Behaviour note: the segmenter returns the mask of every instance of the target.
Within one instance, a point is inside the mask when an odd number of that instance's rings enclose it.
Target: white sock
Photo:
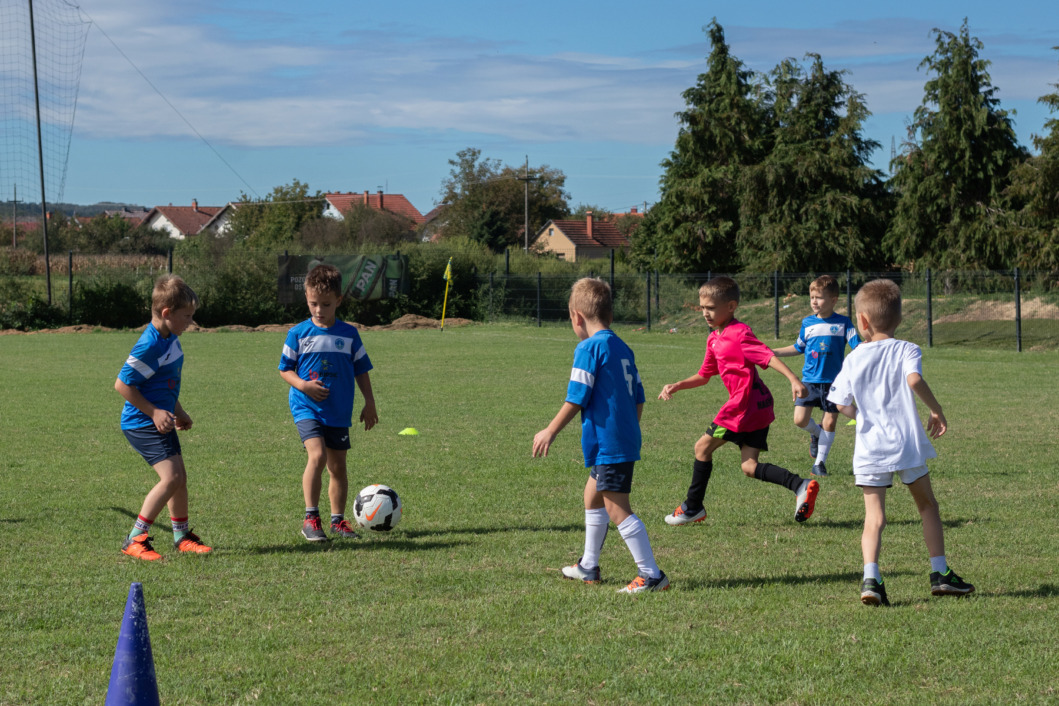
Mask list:
[[[605,508],[585,509],[585,520],[586,532],[584,552],[580,563],[582,568],[589,569],[598,567],[600,554],[609,527],[610,519]]]
[[[816,436],[820,436],[822,429],[812,418],[810,418],[805,428],[811,435]]]
[[[833,444],[835,436],[835,431],[824,431],[822,430],[819,435],[818,450],[816,461],[817,464],[821,464],[825,462],[828,456],[830,449]]]
[[[659,578],[661,573],[655,561],[644,523],[633,513],[619,525],[618,529],[633,556],[640,573],[652,578]]]
[[[877,581],[881,581],[881,575],[879,571],[879,567],[877,563],[868,563],[864,565],[864,579],[873,579]]]
[[[948,569],[947,561],[945,555],[934,557],[930,557],[931,571],[939,573],[943,575],[947,573]]]

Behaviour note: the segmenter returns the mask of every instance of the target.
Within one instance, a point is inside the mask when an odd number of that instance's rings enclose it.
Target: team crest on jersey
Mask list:
[[[336,349],[341,350],[344,348],[344,340],[340,338],[336,338],[335,340],[334,338],[334,344],[336,348]]]
[[[840,333],[840,327],[837,325],[832,325],[830,328],[830,333],[833,335],[839,335]]]

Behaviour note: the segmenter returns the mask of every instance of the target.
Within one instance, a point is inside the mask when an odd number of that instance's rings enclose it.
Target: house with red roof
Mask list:
[[[372,195],[367,189],[361,193],[345,193],[339,192],[326,194],[323,215],[340,221],[344,219],[344,214],[359,206],[366,205],[370,208],[385,211],[405,218],[413,224],[413,230],[428,220],[410,202],[403,194],[385,194],[381,189]]]
[[[170,238],[181,239],[196,235],[221,211],[223,207],[201,207],[193,198],[191,206],[157,206],[151,209],[143,221],[145,225],[154,230],[166,232]]]
[[[583,259],[608,257],[611,250],[616,250],[628,247],[631,241],[609,220],[595,220],[592,211],[587,211],[585,220],[549,220],[536,234],[531,247],[540,251],[554,253],[561,259],[572,262]]]

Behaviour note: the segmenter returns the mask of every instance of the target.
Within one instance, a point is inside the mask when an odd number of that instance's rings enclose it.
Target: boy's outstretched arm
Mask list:
[[[364,399],[364,406],[358,419],[365,424],[365,431],[369,430],[375,426],[378,422],[378,415],[376,409],[375,401],[369,375],[370,374],[366,372],[354,377],[357,385]]]
[[[947,430],[947,422],[940,405],[926,382],[919,373],[910,373],[906,379],[912,390],[924,403],[930,411],[930,415],[927,425],[927,431],[931,438],[941,437]]]
[[[672,398],[675,393],[681,390],[690,389],[708,384],[709,378],[696,374],[678,382],[665,385],[657,398],[663,400],[668,400]]]
[[[559,411],[548,426],[536,434],[533,441],[532,457],[547,456],[548,450],[557,435],[581,410],[581,406],[570,402],[564,402]]]
[[[776,371],[783,375],[790,381],[792,390],[792,399],[804,398],[808,396],[808,390],[798,377],[792,372],[786,364],[781,361],[775,354],[770,360],[767,367]]]
[[[773,354],[778,357],[790,357],[798,355],[802,355],[802,353],[796,349],[794,345],[790,345],[779,349],[772,349]]]

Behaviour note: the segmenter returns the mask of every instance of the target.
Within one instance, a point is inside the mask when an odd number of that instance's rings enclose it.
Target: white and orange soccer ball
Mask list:
[[[391,488],[385,485],[373,484],[362,489],[356,496],[353,507],[355,520],[361,527],[375,531],[390,531],[398,524],[402,515],[402,503],[397,493]]]

